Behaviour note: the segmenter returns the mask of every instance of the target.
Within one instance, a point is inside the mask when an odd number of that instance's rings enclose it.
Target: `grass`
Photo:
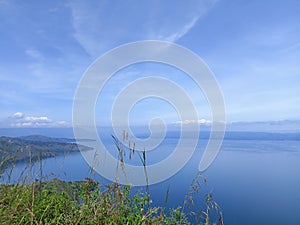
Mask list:
[[[170,186],[166,191],[165,205],[161,206],[152,206],[151,203],[148,184],[145,192],[141,191],[133,191],[133,187],[126,185],[121,185],[116,182],[103,186],[91,178],[87,178],[83,181],[71,182],[65,182],[55,179],[48,181],[43,181],[42,166],[42,160],[40,160],[40,179],[31,182],[23,181],[22,184],[0,184],[0,224],[196,224],[209,225],[216,224],[223,225],[222,214],[218,205],[212,198],[211,192],[207,194],[202,208],[197,208],[198,206],[195,202],[202,185],[206,185],[206,180],[200,173],[195,177],[187,193],[182,206],[175,208],[167,208],[168,200],[173,196],[169,196],[169,192]],[[123,147],[119,144],[118,140],[114,138],[119,154],[121,166],[123,169]],[[147,179],[146,155],[144,150],[140,156],[145,172],[145,179]]]

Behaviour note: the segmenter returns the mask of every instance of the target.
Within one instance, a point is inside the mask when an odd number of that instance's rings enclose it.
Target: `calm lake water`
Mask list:
[[[300,141],[296,140],[237,140],[224,140],[222,148],[217,158],[214,162],[203,174],[207,179],[207,185],[203,189],[203,194],[212,191],[214,198],[218,203],[222,209],[225,225],[299,225],[300,223],[300,146]],[[167,188],[170,187],[168,207],[175,207],[182,204],[185,196],[192,180],[198,172],[198,164],[207,140],[200,140],[196,151],[192,158],[188,163],[181,171],[171,178],[161,183],[150,186],[150,192],[153,203],[159,205],[164,204]],[[71,181],[82,180],[86,177],[93,177],[100,182],[106,184],[108,181],[98,175],[90,174],[88,165],[85,161],[80,153],[75,153],[62,157],[51,158],[43,160],[43,173],[49,175],[49,178],[57,177],[63,180]],[[20,163],[15,166],[12,175],[12,180],[16,181],[20,174],[26,167],[25,163]],[[175,138],[167,138],[160,148],[165,149],[171,149],[179,141]],[[38,164],[33,168],[38,172]],[[107,143],[113,147],[113,142]],[[165,157],[162,153],[161,157]]]

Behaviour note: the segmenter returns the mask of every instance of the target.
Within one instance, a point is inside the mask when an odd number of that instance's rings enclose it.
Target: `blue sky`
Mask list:
[[[237,1],[216,0],[174,1],[24,1],[0,0],[0,117],[0,127],[70,126],[72,119],[72,105],[76,88],[84,72],[93,61],[107,51],[122,44],[142,40],[161,40],[173,42],[188,48],[200,56],[208,65],[214,73],[224,94],[228,121],[247,121],[300,120],[300,60],[300,1]],[[153,73],[163,75],[183,85],[193,98],[199,113],[199,119],[210,119],[209,109],[200,91],[185,77],[179,71],[161,66],[148,64],[125,69],[115,75],[97,103],[96,112],[100,124],[107,121],[114,96],[125,85],[142,74],[147,76]],[[149,99],[133,109],[131,117],[137,123],[143,123],[153,117],[160,116],[170,123],[178,120],[171,106],[156,99]]]

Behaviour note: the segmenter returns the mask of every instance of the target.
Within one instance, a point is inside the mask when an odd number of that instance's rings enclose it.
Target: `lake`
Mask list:
[[[207,179],[207,185],[203,187],[203,191],[200,195],[211,191],[215,200],[220,206],[222,210],[225,224],[232,225],[282,225],[286,224],[291,225],[300,225],[300,192],[300,142],[298,138],[276,138],[249,138],[249,140],[234,138],[228,138],[224,140],[220,153],[214,162],[203,174]],[[198,172],[198,165],[204,149],[208,140],[204,138],[200,140],[197,148],[192,158],[183,169],[174,176],[164,182],[150,186],[150,192],[153,204],[162,205],[164,204],[166,192],[168,187],[170,191],[168,205],[170,207],[175,207],[182,204],[185,196],[192,180]],[[49,175],[48,179],[56,177],[69,181],[82,180],[86,177],[92,177],[104,184],[110,182],[100,176],[90,173],[89,165],[85,161],[80,153],[75,153],[62,157],[50,158],[43,160],[43,174]],[[11,180],[16,181],[20,174],[26,168],[26,163],[19,163],[14,167]],[[175,137],[167,137],[165,141],[159,148],[164,149],[171,149],[179,140]],[[113,149],[113,142],[107,139],[107,145]],[[33,170],[38,171],[39,165],[35,165]],[[162,159],[164,154],[159,154]],[[256,134],[257,137],[262,135]]]

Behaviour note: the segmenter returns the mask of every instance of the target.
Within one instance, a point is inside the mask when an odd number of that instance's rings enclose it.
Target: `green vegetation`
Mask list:
[[[35,182],[30,184],[18,185],[0,185],[0,224],[191,224],[188,220],[189,215],[184,213],[181,206],[175,209],[167,209],[164,207],[152,207],[148,205],[148,196],[140,192],[131,193],[131,187],[127,186],[122,186],[117,183],[113,183],[101,189],[100,184],[89,178],[84,182],[65,182],[55,179],[48,182]],[[213,200],[208,198],[205,211],[198,215],[199,224],[214,224],[209,221],[209,216],[210,210],[218,210]],[[222,225],[222,222],[217,223]]]
[[[199,205],[195,203],[197,194],[201,190],[201,186],[206,184],[206,179],[199,174],[194,179],[188,191],[185,199],[183,199],[183,205],[176,208],[167,208],[168,200],[173,197],[169,195],[169,188],[166,192],[165,202],[164,206],[156,206],[150,201],[149,186],[147,185],[145,191],[135,189],[127,185],[121,185],[115,182],[108,185],[103,186],[93,179],[87,177],[85,181],[66,182],[55,179],[48,181],[43,181],[42,172],[42,161],[40,161],[41,176],[35,180],[25,180],[17,184],[0,184],[0,224],[198,224],[209,225],[216,224],[223,225],[222,215],[218,206],[212,198],[211,193],[207,194],[201,207],[193,211],[192,208]],[[119,144],[118,140],[114,138],[115,143],[120,155],[120,162],[122,166],[124,148]],[[143,151],[142,155],[139,155],[145,169],[145,178],[147,178],[146,163],[146,155]],[[12,145],[8,146],[7,152],[14,152],[8,147],[16,146],[16,142]],[[23,179],[30,179],[27,177],[38,177],[36,176],[28,176]]]
[[[40,158],[44,158],[53,157],[79,151],[78,145],[74,143],[70,143],[73,139],[57,138],[51,138],[43,136],[37,135],[27,136],[17,138],[5,137],[0,137],[0,164],[2,169],[10,164],[15,163],[22,161],[35,160]],[[86,150],[90,150],[91,148],[85,146],[81,146],[81,149]]]

